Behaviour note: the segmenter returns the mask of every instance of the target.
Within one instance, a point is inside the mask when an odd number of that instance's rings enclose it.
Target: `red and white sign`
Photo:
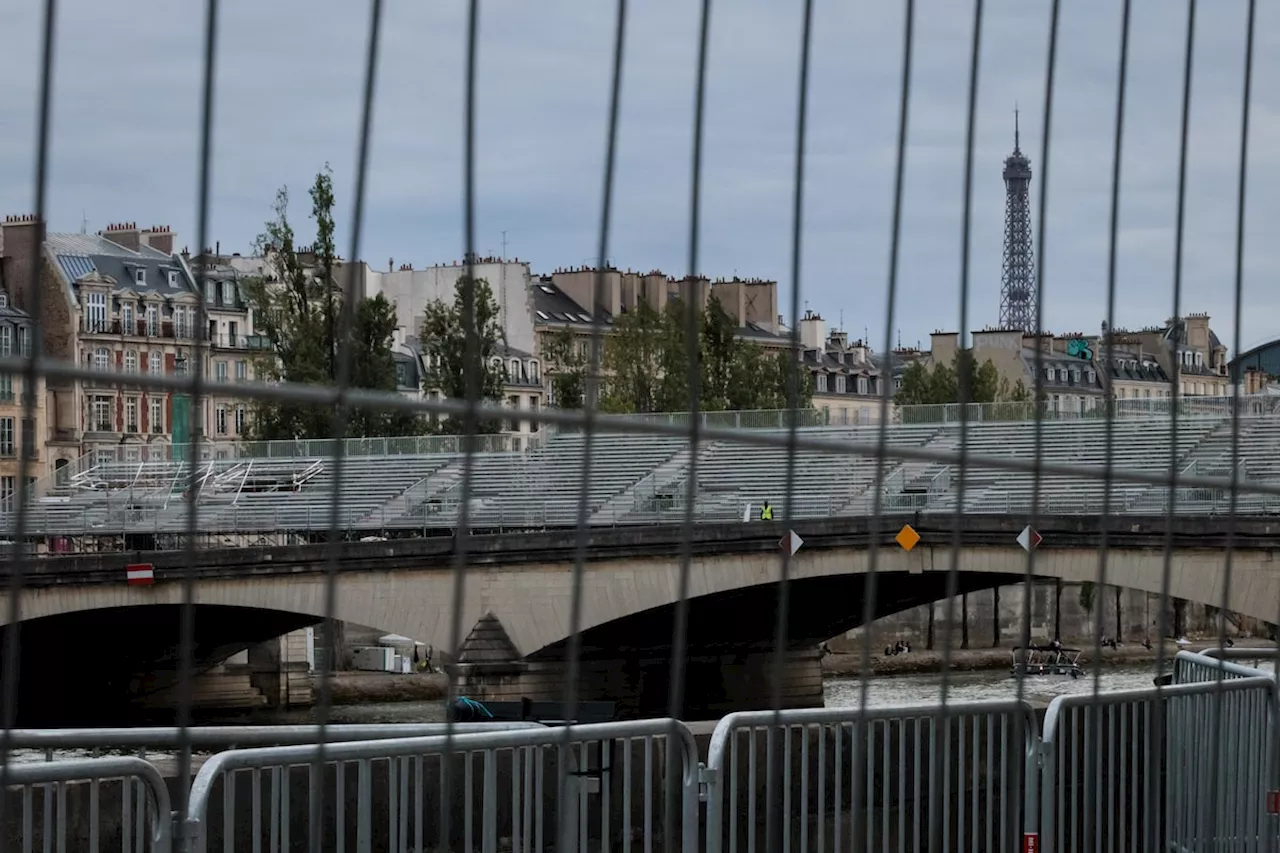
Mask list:
[[[1030,552],[1039,546],[1043,540],[1042,535],[1028,524],[1018,536],[1016,541],[1025,551]]]
[[[1023,849],[1024,853],[1037,853],[1038,849],[1038,833],[1024,833],[1023,842]]]
[[[154,584],[154,573],[153,564],[131,564],[126,566],[127,582],[130,585],[150,585]]]
[[[1268,814],[1280,814],[1280,791],[1273,790],[1266,793],[1266,809]]]
[[[794,530],[790,530],[787,535],[782,537],[779,542],[780,549],[784,551],[789,551],[790,556],[794,556],[805,542]]]

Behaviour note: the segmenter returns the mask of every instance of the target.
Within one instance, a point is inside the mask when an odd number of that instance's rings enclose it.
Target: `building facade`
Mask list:
[[[55,469],[87,453],[97,459],[133,461],[174,458],[173,444],[186,445],[201,435],[204,412],[194,411],[189,395],[130,384],[129,376],[187,376],[206,332],[204,309],[188,265],[173,249],[174,235],[167,226],[141,230],[133,223],[114,224],[98,234],[44,233],[43,224],[30,217],[9,217],[4,224],[4,278],[15,306],[27,310],[34,299],[42,300],[43,356],[79,365],[94,374],[86,380],[49,382],[46,393],[47,443],[49,462]],[[31,280],[32,260],[38,260],[39,277]]]
[[[43,378],[38,377],[31,389],[32,417],[27,417],[27,379],[23,374],[0,373],[0,508],[8,509],[23,480],[22,455],[31,459],[24,475],[27,483],[38,481],[46,473],[45,448],[46,440],[45,391]],[[31,318],[27,313],[13,306],[7,292],[0,288],[0,357],[30,356],[33,338]]]
[[[873,360],[870,348],[861,339],[850,343],[846,332],[834,329],[828,334],[822,315],[807,310],[799,323],[801,346],[801,363],[811,376],[813,387],[812,405],[825,413],[827,422],[833,424],[864,424],[879,421],[883,375],[882,367]]]

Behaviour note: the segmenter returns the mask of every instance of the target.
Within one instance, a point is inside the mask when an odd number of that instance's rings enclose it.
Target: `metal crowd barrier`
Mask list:
[[[356,850],[449,849],[496,851],[501,847],[520,853],[548,848],[588,850],[595,841],[601,850],[652,850],[659,839],[670,839],[659,848],[696,850],[698,810],[698,759],[690,729],[678,721],[657,719],[573,726],[329,744],[321,750],[313,745],[234,750],[217,754],[204,763],[192,784],[187,823],[182,832],[187,851],[204,851],[210,846],[214,804],[221,805],[220,842],[224,851],[244,849],[243,815],[249,813],[248,839],[255,849],[265,839],[272,850],[288,849],[294,832],[310,832],[314,847],[321,836],[333,839],[334,849],[347,849],[347,837],[354,835]],[[613,825],[613,798],[621,798],[620,825]],[[248,776],[249,797],[237,782]],[[262,803],[268,803],[265,828]],[[460,784],[461,798],[450,788]]]
[[[5,770],[5,807],[11,804],[10,792],[17,788],[21,795],[21,814],[18,832],[22,851],[29,853],[39,840],[42,850],[68,851],[68,834],[74,833],[72,849],[97,851],[102,840],[101,802],[104,785],[119,789],[121,805],[120,849],[168,853],[171,846],[171,810],[169,793],[162,775],[150,762],[134,757],[121,756],[8,765]],[[89,783],[87,820],[76,820],[68,806],[68,791],[74,786],[77,790],[85,782]],[[35,795],[37,786],[42,789],[41,803],[37,807]],[[136,791],[137,809],[130,802]]]
[[[1055,697],[1044,714],[1043,735],[1029,703],[1007,700],[859,709],[814,709],[730,714],[716,725],[702,766],[689,727],[672,720],[629,721],[568,727],[460,725],[446,738],[443,725],[331,726],[328,737],[344,739],[318,747],[313,726],[190,729],[192,750],[230,744],[289,743],[221,751],[203,761],[191,786],[187,822],[171,826],[169,795],[159,769],[137,756],[10,764],[6,802],[21,807],[21,849],[168,850],[312,849],[375,850],[455,849],[527,853],[541,849],[646,851],[867,850],[1266,850],[1280,833],[1280,762],[1276,753],[1277,685],[1271,675],[1200,654],[1181,652],[1174,659],[1174,686]],[[178,746],[178,729],[11,731],[10,740],[21,748],[166,749]],[[706,800],[705,833],[700,831],[700,798]],[[104,821],[119,800],[120,822]]]
[[[1037,726],[1030,706],[1024,702],[1001,700],[928,706],[734,713],[721,720],[712,735],[704,777],[707,784],[706,852],[774,850],[979,850],[1016,849],[1021,831],[1035,832]],[[767,771],[781,761],[781,773]]]
[[[1045,715],[1041,747],[1041,826],[1043,851],[1234,849],[1244,851],[1271,849],[1280,823],[1265,809],[1280,785],[1272,735],[1276,720],[1276,682],[1270,675],[1183,652],[1175,662],[1175,673],[1195,680],[1161,687],[1055,697]],[[1221,678],[1211,671],[1220,666]]]

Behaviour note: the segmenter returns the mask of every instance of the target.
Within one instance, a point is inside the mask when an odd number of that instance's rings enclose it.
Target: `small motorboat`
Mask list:
[[[1061,647],[1053,644],[1013,648],[1013,664],[1011,668],[1011,677],[1040,676],[1068,676],[1074,679],[1080,677],[1083,671],[1078,662],[1082,650]]]

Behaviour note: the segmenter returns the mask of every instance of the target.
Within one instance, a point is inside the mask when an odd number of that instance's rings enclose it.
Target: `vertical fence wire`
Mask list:
[[[977,496],[972,493],[975,472],[989,462],[971,453],[985,410],[971,405],[974,388],[962,378],[957,404],[946,417],[954,421],[957,453],[946,462],[956,472],[947,487],[955,505],[936,529],[949,529],[941,600],[949,607],[942,635],[937,703],[913,721],[916,739],[908,756],[907,720],[874,719],[865,714],[872,703],[872,622],[883,613],[878,601],[884,533],[892,531],[886,500],[892,469],[911,459],[892,446],[896,435],[892,397],[897,354],[893,344],[903,239],[903,204],[916,30],[914,1],[905,0],[881,375],[875,389],[880,415],[873,444],[834,451],[873,456],[865,526],[864,569],[850,610],[861,611],[857,707],[835,724],[787,722],[787,669],[800,632],[792,622],[797,556],[790,551],[792,529],[813,514],[803,507],[809,436],[803,434],[799,407],[804,369],[801,357],[786,365],[786,408],[758,441],[746,433],[727,439],[709,427],[701,403],[698,311],[704,296],[704,279],[699,269],[711,0],[702,0],[697,34],[687,265],[681,296],[689,412],[665,415],[668,431],[688,454],[674,557],[678,559],[665,702],[670,720],[661,772],[653,768],[652,735],[645,735],[645,774],[661,774],[661,850],[684,844],[685,789],[675,784],[679,723],[687,707],[691,647],[689,622],[700,514],[702,452],[721,440],[785,451],[777,579],[772,579],[772,658],[766,668],[770,718],[746,731],[750,777],[744,786],[752,823],[758,816],[764,822],[759,835],[753,822],[747,841],[770,851],[820,845],[830,832],[837,845],[870,846],[877,832],[886,845],[891,834],[890,794],[883,783],[891,779],[904,799],[908,785],[916,787],[913,817],[918,823],[908,828],[906,811],[897,814],[899,845],[914,830],[917,849],[977,845],[982,832],[1004,844],[1022,827],[1073,847],[1124,848],[1145,841],[1170,841],[1175,834],[1197,842],[1243,831],[1248,821],[1229,814],[1231,802],[1259,795],[1241,788],[1241,781],[1224,774],[1226,764],[1240,763],[1246,750],[1223,726],[1229,720],[1252,720],[1249,705],[1227,693],[1227,668],[1211,668],[1203,677],[1214,682],[1214,693],[1167,700],[1160,695],[1127,705],[1103,703],[1104,606],[1098,606],[1091,635],[1091,702],[1064,710],[1064,731],[1046,774],[1067,780],[1054,790],[1058,807],[1032,813],[1010,792],[1010,779],[1026,791],[1038,781],[1016,760],[1028,723],[1021,716],[967,719],[952,712],[956,603],[971,590],[964,538]],[[476,252],[477,84],[481,27],[479,0],[469,0],[463,77],[463,231],[462,325],[467,368],[463,401],[415,402],[366,396],[354,384],[352,347],[329,352],[333,381],[324,389],[246,388],[247,398],[305,400],[332,408],[331,441],[307,448],[307,456],[324,457],[330,476],[323,531],[323,625],[328,650],[317,676],[318,753],[303,763],[270,768],[271,839],[287,848],[293,769],[308,769],[308,846],[318,850],[325,843],[326,771],[333,767],[340,810],[346,773],[344,763],[328,761],[344,541],[352,537],[356,512],[344,506],[354,448],[345,441],[352,409],[372,404],[461,418],[460,479],[455,491],[456,519],[447,559],[450,567],[449,644],[445,652],[456,662],[461,649],[475,583],[469,578],[482,515],[475,502],[487,470],[481,457],[482,423],[497,416],[482,399]],[[587,676],[582,625],[590,586],[595,505],[592,479],[607,465],[600,435],[622,430],[599,411],[609,310],[605,277],[613,272],[609,263],[628,4],[617,0],[596,264],[592,276],[585,406],[573,426],[582,428],[572,505],[558,509],[560,523],[551,525],[543,508],[543,527],[573,529],[567,635],[562,650],[565,675],[562,687],[566,720],[558,745],[511,753],[513,844],[529,844],[534,822],[540,835],[542,797],[532,806],[528,789],[536,772],[540,791],[546,753],[555,752],[556,847],[585,849],[596,831],[605,845],[616,838],[615,816],[609,814],[614,754],[574,739]],[[205,356],[213,348],[201,333],[191,347],[188,375],[140,378],[139,385],[186,396],[193,414],[185,458],[174,458],[173,481],[185,483],[186,501],[167,530],[183,560],[174,577],[182,583],[177,638],[176,724],[178,779],[175,807],[178,827],[186,826],[188,786],[195,758],[191,733],[197,661],[198,569],[207,531],[201,498],[219,466],[200,459],[208,401],[225,389],[205,376]],[[1114,544],[1123,537],[1120,521],[1131,510],[1129,481],[1116,469],[1123,408],[1115,396],[1121,177],[1132,47],[1131,0],[1124,0],[1120,13],[1106,262],[1106,330],[1101,341],[1103,466],[1086,474],[1101,484],[1095,593],[1104,593]],[[419,802],[424,797],[420,755],[414,780],[407,757],[386,759],[389,842],[396,848],[410,848],[409,822],[421,847],[427,813],[439,808],[436,829],[441,845],[460,838],[470,847],[479,827],[481,846],[492,850],[499,841],[497,753],[484,752],[483,770],[476,771],[469,746],[455,753],[452,714],[439,763],[438,802],[410,810],[410,790]],[[1049,160],[1059,41],[1060,0],[1050,3],[1040,155],[1040,196],[1035,247],[1036,341],[1031,357],[1033,405],[1029,408],[1034,457],[1015,471],[1030,476],[1030,505],[1005,508],[1033,529],[1043,515],[1053,514],[1046,464],[1047,422],[1059,414],[1047,409],[1043,328],[1046,277]],[[1164,497],[1155,655],[1156,676],[1166,663],[1170,608],[1179,613],[1173,594],[1183,589],[1173,583],[1182,505],[1201,502],[1188,496],[1184,443],[1195,431],[1201,409],[1181,383],[1176,362],[1169,378],[1167,477],[1149,481],[1143,493]],[[35,492],[25,487],[28,472],[37,463],[34,441],[23,440],[17,493],[10,516],[3,687],[4,730],[0,730],[0,791],[11,771],[11,735],[19,706],[21,600],[34,558],[24,544],[35,536],[49,534],[31,507]],[[802,10],[789,230],[790,327],[785,334],[790,352],[803,353],[800,318],[814,3],[806,0]],[[343,268],[337,342],[349,339],[355,323],[359,259],[370,161],[383,2],[370,0],[349,263]],[[1220,605],[1213,624],[1219,647],[1227,646],[1242,494],[1250,485],[1241,444],[1247,440],[1241,383],[1233,377],[1229,402],[1216,401],[1217,430],[1225,425],[1229,440],[1227,482],[1209,494],[1215,506],[1226,491],[1225,541],[1221,561]],[[1188,332],[1182,314],[1189,136],[1197,3],[1187,0],[1182,80],[1172,279],[1172,337],[1175,362]],[[961,337],[968,330],[975,149],[984,2],[974,0],[968,67],[958,295]],[[1234,222],[1233,352],[1241,352],[1247,179],[1257,0],[1248,0]],[[196,233],[202,251],[208,240],[211,218],[219,0],[205,0]],[[46,0],[40,54],[34,212],[39,225],[37,242],[45,240],[56,5]],[[23,378],[22,422],[34,424],[37,383],[50,377],[76,379],[76,368],[44,359],[42,299],[29,300],[33,322],[32,351],[17,363]],[[1035,546],[1026,548],[1018,642],[1025,650],[1032,638],[1032,608],[1040,574]],[[464,809],[465,826],[454,826],[451,803],[460,792],[470,805],[475,794],[473,773],[482,773],[480,801],[485,811],[478,825]],[[67,819],[63,781],[45,790],[44,823]],[[980,757],[1000,755],[1003,799],[994,805],[990,777],[980,776]],[[730,846],[736,839],[740,780],[735,775],[727,797]],[[360,759],[359,798],[369,798],[373,781],[370,760]],[[1015,667],[1013,693],[1021,703],[1030,689],[1027,670]],[[1121,803],[1141,790],[1141,819],[1120,815]],[[358,844],[370,845],[374,832],[371,815],[359,815]],[[210,285],[210,264],[201,262],[193,278],[199,291]],[[447,702],[460,697],[456,668],[448,668]],[[644,792],[645,831],[653,831],[651,789]],[[757,778],[757,730],[764,735],[763,777]],[[564,413],[537,412],[529,421],[551,425]],[[728,749],[736,773],[740,738],[734,731]],[[37,250],[30,281],[39,283],[43,258]],[[138,789],[138,805],[132,815],[141,821],[148,807]],[[255,823],[261,782],[253,770]],[[1117,641],[1120,640],[1121,598],[1115,600]],[[630,768],[633,760],[629,741],[621,766]],[[32,796],[23,790],[24,813],[32,810]],[[818,761],[819,775],[811,782],[809,761]],[[1052,814],[1052,825],[1037,826],[1038,817]],[[496,525],[511,537],[509,517]],[[1267,731],[1268,750],[1275,750],[1274,731]],[[9,799],[0,796],[0,825]],[[827,809],[836,812],[830,826],[824,821]],[[597,800],[586,776],[600,786]],[[980,798],[981,783],[989,785],[985,802]],[[644,435],[639,418],[631,435]],[[798,758],[803,774],[798,780],[793,769]],[[767,797],[758,805],[758,781]],[[208,326],[202,300],[199,322]],[[98,782],[94,781],[94,809],[97,809]],[[140,474],[127,487],[132,496]]]

